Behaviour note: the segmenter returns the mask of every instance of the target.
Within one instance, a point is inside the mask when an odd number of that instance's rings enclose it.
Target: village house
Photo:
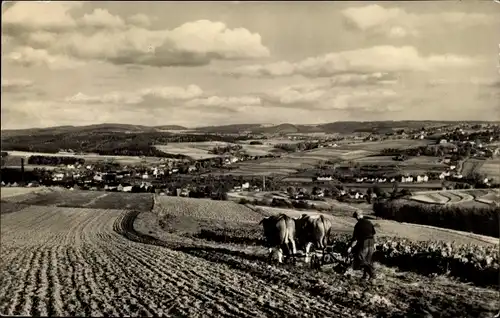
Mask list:
[[[53,173],[53,177],[52,180],[55,181],[62,181],[64,179],[65,175],[64,173],[55,173],[54,175]]]
[[[428,182],[429,178],[427,175],[418,175],[416,181],[419,182]]]
[[[411,176],[402,176],[401,179],[401,183],[409,183],[413,182],[414,178]]]
[[[332,176],[319,176],[315,179],[318,181],[332,181]]]
[[[442,179],[446,179],[445,178],[450,176],[450,172],[449,171],[445,171],[443,172],[439,175],[439,179],[444,180]]]

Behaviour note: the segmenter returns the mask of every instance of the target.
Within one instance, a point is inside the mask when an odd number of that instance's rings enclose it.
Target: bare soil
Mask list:
[[[349,276],[340,275],[327,266],[318,271],[299,265],[269,265],[266,261],[266,250],[258,243],[260,230],[258,220],[268,212],[237,205],[225,205],[221,209],[202,200],[175,201],[164,200],[163,205],[157,204],[152,212],[129,209],[98,209],[91,203],[96,197],[89,196],[87,202],[79,201],[78,205],[87,207],[53,207],[53,197],[36,200],[37,206],[18,201],[5,201],[10,204],[23,204],[22,208],[1,215],[0,275],[0,313],[7,315],[69,316],[160,316],[275,317],[310,316],[333,317],[399,317],[418,316],[465,317],[491,317],[497,313],[500,305],[497,290],[479,288],[443,277],[427,277],[398,271],[377,265],[378,279],[372,284],[361,282],[359,272]],[[118,208],[120,201],[125,207],[133,202],[140,208],[152,203],[149,197],[128,193],[128,198],[118,197],[101,201]],[[158,212],[162,212],[161,218],[175,220],[161,226]],[[255,238],[254,242],[243,242],[244,237]],[[190,207],[181,209],[182,203]]]

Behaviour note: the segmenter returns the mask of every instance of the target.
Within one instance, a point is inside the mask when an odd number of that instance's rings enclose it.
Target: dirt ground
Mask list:
[[[266,250],[254,239],[261,231],[257,221],[268,213],[225,202],[223,208],[218,208],[216,202],[209,206],[207,202],[194,199],[158,201],[151,212],[141,208],[153,203],[151,197],[130,195],[127,200],[112,193],[103,202],[90,195],[78,201],[78,207],[59,206],[60,198],[37,199],[30,204],[20,199],[2,202],[2,210],[7,203],[21,207],[1,216],[0,275],[0,313],[5,315],[102,316],[146,316],[291,317],[301,316],[342,317],[433,317],[492,317],[499,310],[498,292],[492,289],[476,287],[443,277],[428,277],[398,271],[380,265],[376,268],[379,276],[373,284],[361,282],[359,272],[347,277],[326,266],[318,271],[299,265],[269,265],[266,261]],[[125,207],[133,202],[138,209],[119,208],[119,201]],[[101,207],[108,203],[113,209]],[[218,219],[216,214],[227,215]],[[160,219],[169,221],[160,224]],[[218,238],[214,233],[222,233]]]

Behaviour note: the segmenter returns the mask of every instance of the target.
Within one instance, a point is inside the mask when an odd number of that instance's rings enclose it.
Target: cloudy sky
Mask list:
[[[151,125],[177,124],[190,127],[236,123],[317,123],[347,120],[384,120],[421,119],[444,120],[500,120],[500,5],[492,1],[434,2],[313,2],[275,3],[230,1],[224,2],[58,2],[2,2],[2,92],[1,119],[2,129],[102,123],[125,123]]]

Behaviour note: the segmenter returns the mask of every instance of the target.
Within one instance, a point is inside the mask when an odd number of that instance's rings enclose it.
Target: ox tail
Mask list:
[[[323,243],[323,244],[325,248],[328,244],[331,236],[332,229],[332,225],[330,220],[321,215],[322,222],[324,230]]]

